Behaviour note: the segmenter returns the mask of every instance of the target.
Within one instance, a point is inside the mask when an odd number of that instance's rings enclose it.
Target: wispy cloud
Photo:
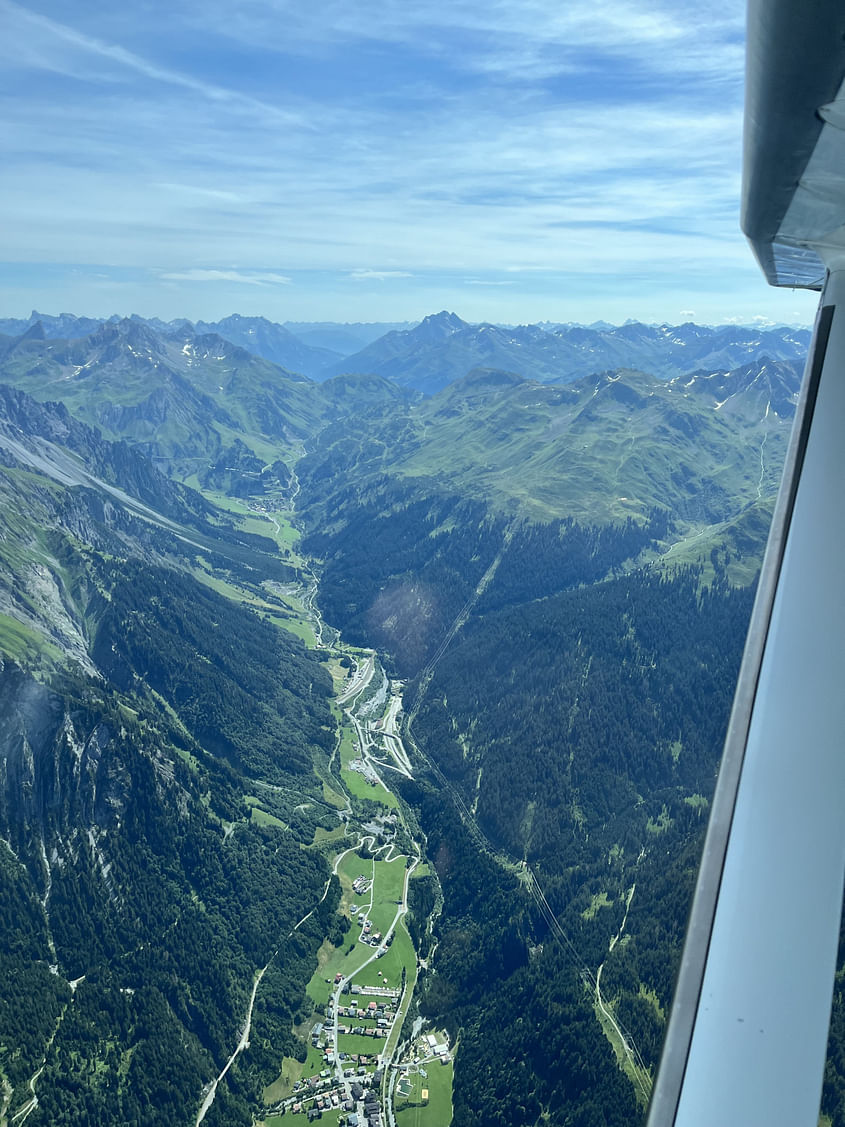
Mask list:
[[[284,121],[288,125],[304,125],[301,117],[236,90],[151,61],[122,46],[76,30],[71,26],[27,9],[10,0],[2,0],[0,6],[7,32],[12,34],[6,38],[7,50],[15,40],[26,44],[24,56],[33,66],[89,81],[92,76],[88,67],[92,58],[112,66],[96,75],[104,80],[116,81],[121,69],[158,83],[179,87],[218,103],[233,103]]]
[[[316,317],[381,316],[392,301],[392,318],[412,318],[449,304],[443,285],[470,301],[511,304],[510,320],[530,319],[541,295],[593,304],[572,319],[602,318],[612,290],[621,301],[653,295],[654,321],[671,317],[680,303],[711,311],[714,294],[736,302],[732,289],[756,287],[754,313],[763,284],[737,230],[741,146],[742,16],[734,0],[710,0],[702,13],[668,0],[596,0],[585,6],[555,0],[429,0],[315,1],[307,5],[288,0],[174,0],[166,9],[156,0],[121,6],[95,0],[0,1],[0,108],[4,123],[4,172],[0,185],[5,257],[21,263],[95,263],[113,270],[131,266],[140,292],[143,277],[176,302],[247,292],[267,302],[281,285],[290,296],[308,294]]]
[[[350,278],[357,281],[366,281],[370,280],[383,281],[391,279],[406,278],[414,277],[412,273],[406,271],[394,270],[383,270],[363,269],[359,268],[354,270],[349,273]]]
[[[351,5],[341,0],[328,0],[307,6],[284,3],[241,4],[237,9],[214,0],[189,8],[197,24],[210,19],[228,35],[275,50],[319,57],[338,45],[384,43],[447,59],[454,68],[497,76],[500,80],[543,80],[555,74],[586,74],[604,58],[634,61],[652,73],[682,74],[688,79],[693,61],[697,78],[710,75],[725,76],[725,59],[740,65],[743,13],[732,0],[712,0],[700,13],[663,0],[654,0],[646,7],[638,0],[597,0],[589,5],[560,4],[558,0],[523,0],[518,6],[507,0],[454,0],[447,5],[438,0],[420,0],[411,6],[403,0],[376,0],[366,5]],[[618,75],[606,75],[609,92]]]
[[[187,270],[161,273],[160,278],[165,281],[200,282],[233,282],[238,284],[259,286],[270,285],[288,285],[292,283],[292,278],[284,275],[272,273],[246,273],[234,270],[221,270],[196,268]]]

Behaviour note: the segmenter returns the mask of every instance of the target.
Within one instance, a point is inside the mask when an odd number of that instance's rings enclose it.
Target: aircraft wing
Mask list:
[[[771,285],[821,289],[826,276],[826,265],[830,252],[845,253],[845,95],[842,86],[845,75],[845,15],[842,4],[831,0],[797,3],[792,0],[749,0],[742,226]]]
[[[666,1040],[648,1116],[649,1127],[794,1127],[817,1124],[841,918],[845,849],[845,440],[845,8],[840,0],[749,0],[743,226],[770,284],[823,289],[815,331],[754,609],[710,819]]]

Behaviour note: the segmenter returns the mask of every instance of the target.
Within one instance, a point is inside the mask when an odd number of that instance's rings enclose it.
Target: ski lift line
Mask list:
[[[547,921],[551,921],[550,925],[553,932],[566,945],[573,956],[579,969],[588,976],[594,988],[596,987],[596,978],[591,969],[582,957],[558,920],[534,874],[530,867],[526,866],[526,870],[529,876],[528,887]]]
[[[473,607],[486,590],[501,562],[505,549],[512,539],[514,528],[512,521],[505,530],[501,547],[474,590],[458,614],[432,657],[423,669],[418,685],[413,705],[409,712],[408,721],[416,717],[421,701],[429,684],[435,668],[458,631],[466,622]]]
[[[595,992],[599,993],[597,978],[561,925],[549,903],[533,870],[526,864],[525,869],[528,877],[527,888],[550,930],[567,948],[578,970],[589,982]],[[496,853],[454,787],[415,742],[418,751],[430,765],[433,772],[453,800],[467,828],[480,846],[489,854],[496,858]],[[648,1069],[630,1033],[614,1014],[612,1018],[625,1045],[626,1051],[638,1068],[648,1075]]]
[[[601,1002],[598,975],[594,975],[590,968],[581,957],[577,949],[561,926],[542,889],[533,871],[526,865],[528,879],[527,885],[541,913],[553,932],[566,946],[572,955],[581,974],[588,981],[599,1000],[603,1012],[608,1012]],[[644,1096],[648,1098],[652,1081],[647,1067],[631,1034],[615,1014],[608,1014],[610,1019],[616,1027],[628,1055],[635,1067],[635,1077]],[[645,1074],[649,1081],[649,1091],[646,1091],[642,1079],[637,1070]]]
[[[465,623],[473,606],[484,592],[500,563],[505,549],[513,534],[513,526],[509,525],[505,533],[502,546],[473,593],[453,622],[447,633],[421,674],[413,705],[406,715],[405,730],[409,739],[434,776],[451,798],[463,823],[481,849],[497,861],[501,859],[456,788],[420,746],[412,732],[412,726],[437,664],[458,631]],[[561,925],[549,903],[533,870],[526,863],[525,870],[528,876],[527,887],[541,914],[551,931],[565,946],[574,960],[576,968],[587,977],[599,1000],[600,993],[597,979]],[[649,1093],[645,1090],[639,1070],[648,1075],[648,1071],[632,1038],[615,1016],[611,1014],[610,1019],[616,1027],[627,1054],[633,1065],[636,1082],[647,1100]]]
[[[547,921],[551,918],[553,922],[552,931],[564,941],[578,962],[582,975],[588,980],[598,997],[600,997],[598,974],[594,975],[589,967],[581,960],[576,948],[559,923],[532,871],[528,869],[530,876],[529,886]],[[626,1050],[634,1059],[634,1063],[648,1075],[648,1069],[632,1036],[615,1013],[612,1018],[625,1044]]]

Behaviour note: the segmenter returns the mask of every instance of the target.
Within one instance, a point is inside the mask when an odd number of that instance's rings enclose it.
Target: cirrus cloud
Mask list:
[[[167,281],[194,282],[233,282],[238,284],[255,285],[288,285],[292,283],[292,277],[275,273],[246,273],[235,270],[224,270],[195,268],[182,271],[169,272],[160,274],[161,279]]]
[[[369,280],[382,281],[399,278],[412,278],[414,275],[408,271],[392,270],[355,269],[348,274],[350,278],[357,281],[365,281]]]

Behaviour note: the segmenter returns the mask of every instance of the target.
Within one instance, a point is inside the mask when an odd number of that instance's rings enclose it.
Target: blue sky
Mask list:
[[[0,316],[66,311],[96,315],[118,313],[215,319],[235,311],[280,320],[399,320],[450,308],[466,319],[510,322],[624,320],[711,322],[769,320],[810,323],[816,296],[768,289],[739,230],[744,4],[727,0],[693,6],[654,0],[562,0],[222,0],[26,2],[0,1],[0,78],[3,163],[0,188]]]

